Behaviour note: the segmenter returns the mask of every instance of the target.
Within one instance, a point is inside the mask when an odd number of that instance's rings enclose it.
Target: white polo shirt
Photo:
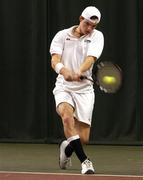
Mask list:
[[[93,56],[97,58],[97,60],[100,56],[103,50],[104,44],[104,38],[102,32],[98,31],[99,30],[94,29],[91,34],[85,35],[79,38],[75,37],[72,33],[73,28],[75,28],[75,26],[72,27],[58,32],[53,39],[51,43],[50,50],[51,55],[55,53],[55,54],[59,54],[62,56],[61,61],[64,65],[64,66],[73,71],[76,72],[79,70],[80,66],[84,61],[87,56]],[[91,90],[93,91],[93,86],[91,82],[87,80],[84,80],[80,82],[72,81],[74,82],[65,81],[63,76],[59,74],[57,78],[57,80],[56,85],[59,90],[60,87],[65,90],[72,91],[80,93]],[[87,77],[92,78],[92,66],[89,70],[84,73]]]

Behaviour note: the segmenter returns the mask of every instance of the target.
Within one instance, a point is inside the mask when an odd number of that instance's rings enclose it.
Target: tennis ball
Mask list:
[[[104,83],[108,84],[112,84],[116,83],[116,78],[113,76],[104,76],[102,80],[103,80]]]

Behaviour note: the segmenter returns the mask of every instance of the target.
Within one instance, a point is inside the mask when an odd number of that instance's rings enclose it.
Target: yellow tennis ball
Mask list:
[[[112,84],[116,83],[116,78],[113,76],[104,76],[102,80],[103,80],[104,83],[108,84]]]

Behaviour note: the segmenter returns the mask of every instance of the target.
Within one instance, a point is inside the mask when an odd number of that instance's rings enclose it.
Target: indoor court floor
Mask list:
[[[80,175],[80,164],[78,160],[73,153],[72,160],[72,166],[67,170],[61,170],[58,165],[58,144],[34,144],[26,143],[28,144],[22,143],[0,143],[0,180],[59,180],[63,179],[72,180],[77,180],[75,179],[84,180],[94,180],[92,179],[99,180],[114,180],[112,179],[121,180],[130,180],[135,179],[133,180],[143,179],[143,146],[123,146],[113,145],[115,146],[107,145],[90,145],[84,146],[84,148],[89,157],[92,161],[96,170],[96,175]]]

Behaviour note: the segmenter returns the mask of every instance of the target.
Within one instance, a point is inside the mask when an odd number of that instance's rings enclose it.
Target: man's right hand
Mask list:
[[[64,67],[63,67],[60,72],[61,75],[63,75],[65,80],[68,81],[73,81],[74,79],[74,73],[68,69]]]

